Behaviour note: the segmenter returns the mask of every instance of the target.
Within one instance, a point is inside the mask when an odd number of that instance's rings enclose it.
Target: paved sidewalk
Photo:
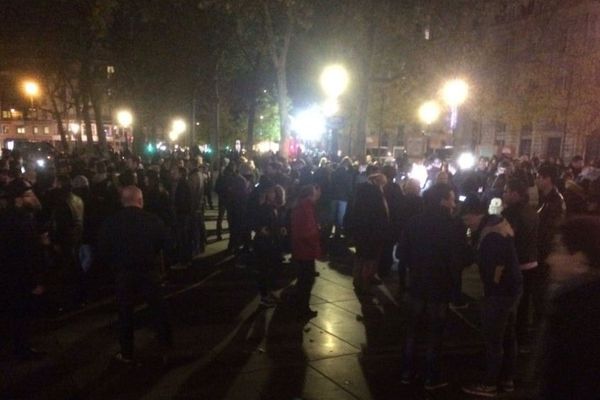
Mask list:
[[[477,302],[459,313],[452,312],[447,326],[443,364],[450,386],[438,392],[426,393],[419,382],[407,387],[399,383],[399,369],[404,320],[403,303],[394,279],[375,289],[372,295],[357,297],[353,290],[348,259],[318,264],[318,276],[310,302],[319,315],[307,324],[298,323],[286,302],[273,309],[259,309],[252,269],[236,267],[231,261],[208,265],[207,259],[197,261],[193,268],[176,276],[167,288],[176,342],[175,348],[164,363],[151,333],[145,309],[141,307],[137,315],[140,328],[136,333],[139,366],[120,366],[110,359],[117,350],[114,304],[109,304],[86,310],[59,321],[44,321],[37,326],[36,343],[50,351],[43,361],[23,363],[4,358],[1,363],[0,399],[244,399],[307,399],[321,400],[370,399],[452,399],[473,398],[460,393],[460,385],[477,377],[483,366],[482,344],[478,330]],[[465,293],[474,300],[480,296],[476,269],[470,268],[464,275]],[[284,264],[281,268],[280,283],[284,300],[291,290],[294,266]],[[519,382],[521,389],[509,398],[527,398],[527,386]],[[216,252],[208,260],[216,260],[221,253]],[[223,243],[209,245],[211,252]]]

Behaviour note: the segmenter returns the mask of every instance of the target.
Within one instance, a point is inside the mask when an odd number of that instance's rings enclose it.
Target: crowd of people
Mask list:
[[[418,374],[417,343],[422,325],[426,331],[425,389],[435,390],[446,385],[440,363],[444,326],[450,309],[468,308],[470,300],[462,293],[462,270],[474,263],[479,267],[484,296],[480,306],[486,370],[481,382],[463,387],[464,392],[485,396],[514,391],[517,352],[535,352],[535,343],[543,345],[539,371],[543,398],[584,398],[599,391],[597,376],[599,352],[595,339],[600,313],[600,253],[600,166],[584,165],[583,157],[575,156],[567,167],[552,159],[498,157],[481,159],[473,168],[462,170],[450,162],[434,158],[419,167],[428,169],[426,180],[418,181],[406,162],[388,163],[382,161],[301,157],[290,161],[273,154],[252,159],[237,153],[223,159],[222,168],[213,168],[198,155],[181,152],[144,159],[131,154],[96,157],[74,155],[38,163],[35,159],[23,159],[18,153],[5,152],[0,163],[0,243],[2,304],[9,317],[15,353],[24,359],[37,355],[28,339],[32,302],[48,288],[50,278],[59,292],[56,308],[85,304],[94,288],[89,276],[94,270],[110,271],[119,307],[120,362],[132,362],[134,356],[133,333],[134,293],[141,292],[154,312],[160,343],[170,347],[172,339],[160,283],[170,271],[189,268],[195,256],[204,252],[208,240],[205,221],[206,208],[213,208],[213,192],[218,196],[216,240],[223,240],[223,219],[227,218],[229,236],[228,249],[239,266],[254,267],[261,307],[274,307],[283,300],[277,295],[276,271],[289,253],[299,273],[292,300],[300,320],[308,320],[317,315],[308,305],[316,275],[315,260],[325,260],[339,245],[355,248],[353,275],[357,296],[368,295],[397,270],[406,302],[407,322],[401,376],[402,382],[410,385]]]

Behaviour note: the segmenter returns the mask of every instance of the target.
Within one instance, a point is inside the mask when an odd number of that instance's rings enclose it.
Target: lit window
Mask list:
[[[17,127],[17,133],[20,134],[25,134],[26,132],[26,128],[24,127]]]
[[[33,134],[35,135],[39,134],[39,126],[38,128],[37,126],[33,128]]]
[[[50,128],[47,126],[45,126],[44,129],[44,134],[48,135],[49,133],[50,135]]]
[[[12,118],[12,114],[11,111],[7,110],[3,110],[2,113],[2,118],[5,119],[10,119]]]
[[[6,126],[6,125],[2,127],[2,133],[5,134],[9,134],[10,130],[9,131],[9,126]]]

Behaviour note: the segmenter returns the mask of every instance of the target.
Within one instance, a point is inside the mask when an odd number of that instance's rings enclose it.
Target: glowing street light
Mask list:
[[[180,134],[186,131],[187,127],[185,121],[179,118],[172,121],[172,131],[178,133],[176,134]]]
[[[454,79],[447,82],[444,86],[442,90],[443,98],[446,103],[451,107],[457,107],[463,104],[466,100],[468,96],[469,89],[468,85],[464,80],[460,79]]]
[[[338,103],[337,99],[333,98],[329,98],[323,103],[322,108],[323,112],[326,117],[331,117],[338,113],[340,109],[339,103]]]
[[[346,70],[343,66],[337,64],[326,67],[323,71],[320,77],[320,83],[323,90],[328,98],[336,99],[342,94],[343,94],[347,87],[349,82],[349,76]]]
[[[301,112],[294,118],[292,118],[292,130],[298,134],[300,138],[306,141],[316,142],[320,140],[322,135],[326,132],[326,119],[319,107],[315,106]]]
[[[469,89],[468,85],[463,79],[454,79],[447,82],[442,89],[442,93],[444,100],[451,108],[451,117],[450,126],[452,133],[455,130],[458,118],[458,108],[467,100]]]
[[[31,104],[31,108],[35,107],[34,106],[34,98],[39,96],[40,92],[40,88],[38,83],[34,81],[30,80],[26,80],[28,81],[23,82],[23,88],[24,92],[30,99]]]
[[[119,110],[116,115],[118,124],[121,128],[124,135],[125,141],[125,149],[128,150],[129,148],[129,140],[126,128],[127,129],[132,125],[133,121],[133,116],[131,112],[127,110]]]
[[[171,131],[169,133],[169,139],[174,142],[178,140],[179,136],[186,131],[187,127],[187,125],[183,119],[177,118],[172,121]]]
[[[435,122],[439,117],[441,112],[438,104],[434,101],[425,101],[420,107],[418,111],[418,115],[421,122],[428,126]]]

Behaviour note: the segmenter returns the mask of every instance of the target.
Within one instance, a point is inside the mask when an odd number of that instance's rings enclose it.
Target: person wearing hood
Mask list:
[[[486,372],[482,382],[463,386],[463,391],[470,394],[488,397],[496,397],[498,390],[498,382],[505,393],[514,391],[514,378],[517,350],[515,327],[517,309],[522,292],[523,280],[514,240],[514,232],[507,220],[498,215],[488,215],[485,205],[475,196],[469,196],[463,205],[461,213],[464,224],[471,230],[471,237],[484,290],[484,296],[481,307],[481,321],[486,353]]]

